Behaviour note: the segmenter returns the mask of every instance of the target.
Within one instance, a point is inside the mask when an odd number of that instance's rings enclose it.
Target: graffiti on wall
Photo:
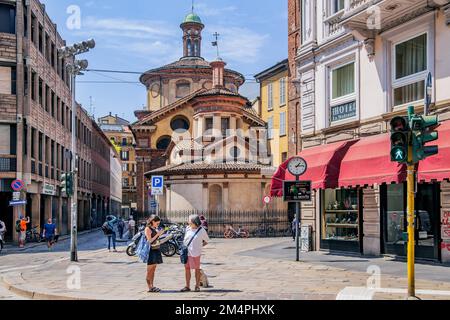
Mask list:
[[[444,211],[443,213],[442,222],[441,227],[442,225],[442,236],[444,240],[443,241],[441,245],[441,249],[444,250],[450,251],[450,240],[449,242],[450,236],[450,211]]]

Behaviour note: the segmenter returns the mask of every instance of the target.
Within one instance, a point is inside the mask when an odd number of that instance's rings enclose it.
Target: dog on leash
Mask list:
[[[200,270],[201,275],[200,278],[200,284],[203,288],[207,288],[210,287],[207,275],[206,274],[201,268]]]

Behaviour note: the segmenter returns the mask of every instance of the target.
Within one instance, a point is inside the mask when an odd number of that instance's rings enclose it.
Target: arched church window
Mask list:
[[[171,137],[169,136],[163,136],[159,138],[157,142],[157,149],[160,150],[166,150],[169,146],[171,142]]]
[[[171,121],[171,127],[173,131],[179,131],[183,132],[189,130],[190,126],[189,120],[186,118],[182,116],[176,116],[178,117],[174,117]]]
[[[178,82],[176,85],[176,98],[182,98],[190,94],[190,83],[186,81],[181,81],[183,82]]]
[[[200,56],[200,51],[199,40],[195,40],[194,43],[194,56]]]
[[[193,56],[194,52],[193,53],[193,48],[191,39],[188,39],[187,42],[188,56]]]

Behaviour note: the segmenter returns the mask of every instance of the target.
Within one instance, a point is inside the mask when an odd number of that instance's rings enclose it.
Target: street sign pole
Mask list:
[[[72,262],[78,262],[77,249],[77,222],[78,218],[77,205],[77,180],[76,159],[76,155],[77,151],[76,146],[76,112],[77,108],[76,107],[75,94],[76,76],[74,72],[71,72],[72,92],[72,120],[71,118],[72,126],[72,146],[71,171],[73,178],[73,193],[71,197],[71,242],[71,252],[70,256]]]
[[[296,230],[296,261],[299,262],[300,260],[300,246],[299,235],[300,237],[299,230],[300,223],[301,209],[301,204],[300,202],[296,202],[296,222],[295,226]],[[297,179],[298,181],[298,176]]]
[[[415,202],[415,185],[414,181],[415,173],[415,165],[413,162],[413,148],[412,143],[408,143],[408,154],[407,177],[407,231],[408,235],[407,252],[407,264],[408,286],[408,299],[416,299],[415,292],[415,232],[414,228],[415,222],[415,216],[414,212]],[[408,110],[408,115],[410,119],[414,116],[414,110],[411,106]]]

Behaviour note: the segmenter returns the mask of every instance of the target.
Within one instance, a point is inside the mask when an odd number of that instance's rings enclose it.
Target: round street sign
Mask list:
[[[18,180],[14,180],[11,184],[11,188],[15,191],[17,192],[23,189],[24,187],[24,182],[22,180],[16,179]]]
[[[271,201],[272,200],[270,196],[265,196],[263,200],[265,204],[269,204]]]

